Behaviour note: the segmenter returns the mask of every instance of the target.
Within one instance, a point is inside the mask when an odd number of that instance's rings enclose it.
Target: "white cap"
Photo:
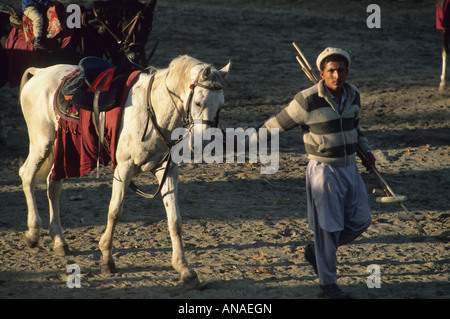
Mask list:
[[[350,56],[348,52],[344,50],[339,48],[328,47],[321,53],[320,53],[316,61],[317,68],[320,70],[320,65],[322,61],[322,60],[331,55],[338,54],[336,55],[340,55],[347,59],[349,67],[351,61]]]

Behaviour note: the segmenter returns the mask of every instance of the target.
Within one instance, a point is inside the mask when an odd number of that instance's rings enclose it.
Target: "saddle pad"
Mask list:
[[[79,124],[80,120],[79,113],[79,107],[74,106],[72,102],[70,97],[66,96],[63,92],[63,88],[75,78],[79,75],[80,71],[77,70],[64,77],[56,91],[53,104],[55,112],[63,119],[68,122]]]

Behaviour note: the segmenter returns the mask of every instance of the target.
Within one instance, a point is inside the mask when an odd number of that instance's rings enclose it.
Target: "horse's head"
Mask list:
[[[190,73],[190,78],[189,93],[186,106],[191,117],[191,121],[195,124],[217,127],[218,123],[218,117],[221,106],[224,104],[224,94],[223,89],[225,86],[231,64],[230,61],[225,67],[220,70],[217,70],[210,65],[200,65],[192,69]]]
[[[127,55],[131,52],[140,57],[138,63],[145,66],[146,62],[145,53],[145,45],[152,29],[153,13],[157,0],[152,0],[148,2],[142,3],[136,0],[124,0],[116,1],[94,1],[93,7],[93,11],[100,23],[99,31],[107,43],[107,49],[113,63],[117,64]]]
[[[182,56],[173,60],[169,67],[170,81],[173,88],[182,99],[184,112],[185,116],[184,121],[186,125],[191,126],[195,124],[205,125],[205,128],[209,126],[217,126],[218,122],[218,113],[221,107],[224,103],[224,95],[223,88],[227,85],[226,80],[232,63],[230,62],[220,70],[215,69],[213,66],[203,63],[189,56]]]
[[[169,71],[168,81],[171,83],[166,83],[172,92],[178,96],[183,103],[183,110],[179,113],[182,113],[184,125],[192,132],[196,132],[203,133],[209,127],[218,127],[218,119],[220,109],[224,103],[224,92],[223,90],[226,85],[226,80],[229,74],[231,62],[221,69],[217,70],[212,66],[201,62],[188,56],[182,56],[172,61],[169,67]],[[193,133],[190,137],[193,138]]]

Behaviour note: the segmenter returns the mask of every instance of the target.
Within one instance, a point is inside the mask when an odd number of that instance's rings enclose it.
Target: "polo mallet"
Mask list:
[[[425,231],[418,222],[411,212],[407,209],[403,203],[407,198],[406,196],[402,195],[396,195],[394,191],[390,187],[378,171],[373,165],[369,170],[374,174],[379,183],[382,188],[381,193],[378,193],[379,197],[376,198],[376,201],[382,203],[393,203],[398,202],[407,215],[408,219],[414,221],[422,234],[426,235]],[[294,41],[292,44],[301,57],[297,56],[295,57],[301,66],[304,73],[310,80],[314,84],[318,83],[318,80],[304,55],[295,43]],[[366,153],[364,152],[359,144],[357,144],[357,154],[362,160],[366,159]]]
[[[318,79],[315,74],[307,60],[301,51],[298,47],[294,41],[292,44],[301,57],[297,56],[296,57],[297,60],[301,66],[303,71],[310,80],[310,81],[314,83],[314,84],[318,82]]]
[[[378,171],[375,166],[371,166],[369,169],[375,176],[379,183],[382,188],[382,192],[385,194],[377,194],[380,195],[384,195],[384,196],[376,198],[376,201],[382,203],[393,203],[398,202],[407,215],[408,219],[414,221],[417,227],[418,227],[422,234],[426,235],[426,233],[412,213],[407,209],[403,203],[407,198],[406,196],[402,195],[397,195],[387,183]],[[358,156],[363,160],[366,158],[366,154],[359,144],[357,144],[356,148]]]

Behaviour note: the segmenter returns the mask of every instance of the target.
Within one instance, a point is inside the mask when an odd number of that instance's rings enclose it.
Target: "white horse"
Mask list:
[[[103,273],[116,272],[112,254],[112,240],[115,227],[122,215],[124,197],[133,176],[142,171],[151,171],[157,178],[161,188],[161,194],[167,214],[168,226],[173,247],[172,264],[174,268],[180,275],[182,283],[197,284],[198,280],[196,272],[189,267],[182,248],[180,213],[177,200],[178,174],[178,167],[173,163],[167,166],[168,147],[166,143],[171,141],[171,132],[176,128],[186,125],[190,128],[205,130],[217,119],[218,111],[224,103],[223,88],[231,66],[230,62],[220,71],[189,56],[182,56],[173,60],[167,69],[158,70],[152,75],[141,73],[129,92],[124,106],[117,145],[116,156],[117,165],[114,171],[112,194],[109,206],[106,229],[99,242],[99,247],[102,253],[101,268]],[[30,68],[25,72],[22,80],[20,97],[23,114],[27,124],[30,143],[28,157],[19,171],[28,207],[28,229],[25,233],[25,239],[29,247],[38,245],[41,222],[37,209],[34,192],[36,183],[40,178],[46,180],[50,214],[50,222],[49,231],[54,241],[53,250],[57,255],[64,255],[69,251],[61,233],[59,201],[63,180],[51,180],[51,172],[58,121],[53,108],[53,100],[55,92],[62,79],[79,67],[70,65],[57,65],[42,69]],[[153,84],[149,81],[154,76]],[[150,114],[154,114],[153,121]]]

